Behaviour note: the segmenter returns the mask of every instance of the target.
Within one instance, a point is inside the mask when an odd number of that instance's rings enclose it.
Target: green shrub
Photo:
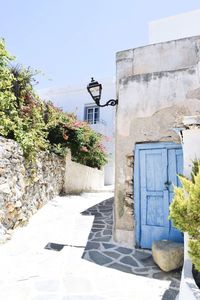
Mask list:
[[[182,184],[182,187],[174,187],[174,197],[172,202],[170,206],[170,217],[176,227],[180,230],[184,232],[188,232],[189,236],[189,254],[196,269],[196,270],[200,271],[200,162],[195,161],[193,165],[192,180],[190,180],[182,176],[178,176]]]
[[[57,145],[62,149],[70,148],[73,160],[82,164],[92,167],[100,168],[107,163],[107,155],[105,149],[102,144],[102,135],[92,130],[88,123],[78,120],[74,114],[68,114],[57,108],[50,102],[46,104],[47,110],[47,115],[48,139],[53,148]]]
[[[75,115],[63,112],[62,110],[54,106],[51,102],[45,103],[35,93],[33,87],[36,81],[33,76],[39,72],[18,65],[14,67],[10,67],[10,62],[14,59],[5,49],[4,41],[0,39],[0,135],[6,138],[10,138],[16,140],[22,148],[25,157],[30,161],[34,161],[37,152],[41,150],[46,150],[51,151],[59,155],[64,156],[68,147],[71,151],[73,160],[92,167],[101,168],[107,161],[107,155],[102,145],[102,136],[92,130],[86,122],[78,121]]]
[[[16,106],[15,101],[16,99],[14,94],[12,91],[12,84],[14,79],[13,75],[8,67],[9,62],[13,59],[5,49],[4,41],[0,39],[0,134],[4,136],[10,135],[8,134],[13,131],[15,127],[15,119],[16,119],[18,115]]]

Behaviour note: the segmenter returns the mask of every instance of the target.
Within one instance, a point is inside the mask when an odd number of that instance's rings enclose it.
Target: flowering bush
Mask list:
[[[29,68],[25,68],[18,66],[10,67],[9,63],[13,59],[5,49],[4,41],[0,39],[0,135],[16,140],[22,147],[25,157],[29,160],[34,160],[36,153],[40,150],[47,150],[52,151],[59,155],[65,156],[67,147],[71,149],[72,157],[73,160],[92,167],[101,168],[107,161],[107,156],[105,150],[101,144],[102,136],[92,130],[86,122],[79,121],[74,114],[65,113],[60,109],[54,106],[51,102],[45,103],[37,96],[33,89],[33,85],[35,82],[34,75],[37,73]]]
[[[48,129],[48,139],[50,143],[53,147],[56,145],[61,145],[63,150],[67,147],[71,149],[72,159],[75,161],[91,167],[101,168],[107,161],[107,155],[105,149],[102,144],[102,135],[93,131],[88,123],[78,120],[74,114],[68,114],[61,111],[54,107],[52,103],[47,103],[47,109],[48,121],[47,125]]]
[[[48,143],[45,138],[45,125],[42,116],[43,104],[33,92],[31,81],[31,71],[21,68],[17,71],[9,67],[9,62],[13,59],[5,49],[4,41],[0,39],[0,135],[1,135],[7,138],[11,138],[17,141],[21,146],[24,152],[24,155],[31,160],[39,149],[45,149],[48,147]]]

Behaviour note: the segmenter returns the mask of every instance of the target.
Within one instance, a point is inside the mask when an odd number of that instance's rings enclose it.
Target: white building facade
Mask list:
[[[87,91],[87,83],[80,86],[67,87],[59,88],[53,88],[38,90],[40,97],[44,100],[51,100],[56,106],[61,108],[65,111],[71,113],[75,113],[78,119],[86,121],[90,124],[93,130],[100,133],[105,136],[104,146],[105,146],[108,153],[108,162],[104,168],[104,185],[114,185],[114,139],[114,130],[115,108],[110,106],[101,108],[96,105]],[[115,80],[110,78],[111,79],[99,79],[95,78],[102,84],[102,103],[107,102],[107,100],[115,97]]]
[[[200,9],[198,10],[197,10],[172,16],[168,17],[158,20],[153,21],[149,23],[149,44],[151,44],[169,41],[193,36],[200,35]]]

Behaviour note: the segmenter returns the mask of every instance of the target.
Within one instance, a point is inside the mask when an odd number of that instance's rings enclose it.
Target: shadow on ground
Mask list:
[[[171,300],[175,299],[179,289],[180,282],[181,270],[166,273],[160,270],[154,262],[150,250],[132,249],[133,248],[121,247],[114,242],[112,237],[113,215],[113,198],[110,198],[94,206],[87,209],[86,211],[82,212],[82,215],[94,215],[94,220],[82,258],[102,266],[117,269],[117,270],[133,274],[161,280],[167,280],[171,282],[169,289],[165,291],[162,300]]]

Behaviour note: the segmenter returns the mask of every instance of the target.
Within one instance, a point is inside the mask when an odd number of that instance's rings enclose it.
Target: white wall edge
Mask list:
[[[197,286],[194,280],[192,273],[192,263],[190,259],[186,259],[183,266],[181,282],[180,289],[179,298],[177,299],[182,300],[200,300],[200,290]]]

